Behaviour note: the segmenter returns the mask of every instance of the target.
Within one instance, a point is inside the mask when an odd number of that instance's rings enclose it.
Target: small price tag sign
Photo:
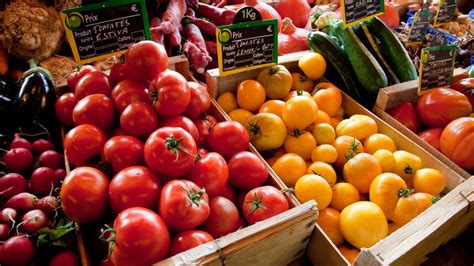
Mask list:
[[[457,6],[459,0],[439,0],[439,5],[437,11],[435,22],[435,26],[437,26],[452,21],[456,13]]]
[[[220,75],[223,76],[268,66],[278,63],[278,53],[277,49],[278,45],[278,31],[277,20],[267,20],[263,21],[253,21],[230,25],[219,26],[216,31],[218,59],[219,71]]]
[[[343,20],[345,27],[349,27],[354,25],[358,23],[380,15],[384,13],[385,9],[384,0],[341,0],[342,14]]]
[[[411,44],[415,44],[422,43],[424,40],[433,17],[433,13],[431,12],[417,12],[414,17],[413,22],[408,35],[407,41],[407,45]]]
[[[76,63],[83,64],[98,60],[105,59],[111,56],[125,52],[133,44],[146,39],[151,39],[150,35],[148,19],[145,2],[144,0],[112,0],[104,2],[61,11],[60,15],[63,22],[67,37],[73,53]]]
[[[419,78],[418,95],[422,95],[428,90],[445,86],[451,84],[453,79],[453,74],[456,50],[457,46],[455,45],[444,45],[446,46],[431,47],[422,49],[421,56],[419,74],[420,72]]]

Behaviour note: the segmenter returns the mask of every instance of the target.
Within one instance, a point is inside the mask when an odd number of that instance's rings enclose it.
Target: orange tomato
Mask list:
[[[290,89],[295,91],[299,90],[303,90],[309,92],[311,92],[313,89],[313,85],[314,87],[313,81],[308,78],[303,74],[298,72],[295,72],[291,74],[291,75],[293,79],[292,88]]]
[[[349,183],[341,182],[342,183],[337,183],[332,187],[333,195],[332,200],[329,206],[339,211],[341,211],[347,206],[351,204],[360,200],[360,196],[358,191],[355,186]]]
[[[412,185],[412,180],[413,176],[418,170],[422,168],[422,163],[421,158],[416,155],[402,150],[397,150],[393,154],[395,161],[395,166],[392,171],[394,173],[398,175],[404,179],[406,183],[410,186]]]
[[[352,248],[350,248],[344,245],[340,246],[338,248],[342,255],[348,260],[350,264],[353,264],[355,261],[360,252],[360,250]]]
[[[427,209],[428,208],[440,198],[427,193],[421,192],[416,192],[418,193],[414,193],[413,196],[416,200],[418,204],[419,210],[420,213]]]
[[[319,211],[319,215],[317,219],[317,223],[326,234],[333,243],[337,246],[343,244],[344,238],[341,232],[339,227],[340,219],[340,212],[332,208],[329,207]]]
[[[276,115],[269,113],[259,113],[248,118],[246,128],[249,133],[250,137],[250,142],[254,145],[257,150],[262,151],[272,150],[280,147],[284,144],[287,134],[287,129],[284,123],[281,118]]]
[[[294,133],[287,136],[284,145],[286,152],[298,154],[300,156],[305,160],[311,160],[311,154],[314,148],[316,148],[317,144],[316,140],[313,135],[309,132],[301,132],[295,128]]]
[[[446,179],[444,175],[439,171],[435,169],[431,168],[424,168],[417,171],[413,177],[413,185],[414,189],[418,192],[423,192],[428,193],[432,195],[436,195],[442,192],[446,186]]]
[[[312,153],[311,154],[311,160],[314,162],[319,162],[317,161],[328,163],[330,164],[336,161],[337,157],[337,151],[335,147],[331,145],[327,144],[322,144],[313,149]]]
[[[317,80],[323,77],[326,70],[326,61],[325,59],[321,54],[313,52],[311,52],[303,55],[298,61],[298,65],[299,67],[309,79],[313,80]]]
[[[218,105],[219,104],[226,113],[230,113],[233,110],[238,108],[238,106],[236,98],[234,94],[230,92],[226,92],[222,94],[217,98]]]
[[[324,178],[320,176],[313,174],[308,174],[299,178],[296,183],[294,187],[295,195],[300,202],[303,203],[312,200],[316,200],[319,210],[323,210],[328,206],[331,201],[332,197],[332,191],[330,186]]]
[[[342,100],[342,95],[340,91],[333,83],[323,82],[316,85],[313,91],[313,99],[317,104],[319,108],[325,112],[330,116],[334,116],[338,110],[341,106]]]
[[[331,127],[332,125],[334,129],[336,129],[338,125],[341,121],[341,119],[336,117],[331,117],[330,120]]]
[[[240,107],[247,110],[251,111],[255,111],[259,109],[261,105],[265,102],[265,90],[263,86],[258,81],[252,80],[244,80],[238,85],[237,90],[237,102]]]
[[[311,98],[311,94],[309,92],[302,90],[297,90],[295,91],[290,91],[290,93],[282,100],[285,101],[285,102],[292,98],[296,97],[297,96],[303,96]]]
[[[378,133],[372,135],[365,139],[364,144],[364,148],[366,153],[374,154],[377,150],[384,149],[385,149],[391,152],[395,152],[397,149],[397,147],[395,143],[391,138],[384,134]]]
[[[271,113],[276,115],[282,118],[282,113],[283,107],[285,104],[285,102],[280,100],[271,100],[267,101],[260,106],[259,113]]]
[[[235,109],[230,112],[229,113],[229,117],[234,121],[236,121],[243,125],[244,127],[247,126],[247,120],[254,114],[249,111],[244,109]]]
[[[282,180],[288,187],[293,187],[298,179],[306,173],[306,163],[299,155],[291,153],[287,153],[280,157],[272,166],[272,168],[275,172]]]
[[[331,186],[335,184],[337,179],[337,175],[335,171],[331,165],[327,163],[321,162],[312,162],[308,167],[306,173],[309,174],[314,174],[323,177]]]
[[[314,122],[317,116],[318,107],[316,103],[310,98],[302,96],[297,96],[287,101],[284,106],[282,112],[282,116],[283,120],[286,124],[289,129],[295,129],[303,130]]]
[[[343,107],[341,106],[337,111],[335,115],[332,117],[335,117],[339,119],[340,120],[342,120],[344,116],[345,112]]]
[[[278,159],[286,153],[284,149],[282,147],[275,150],[271,151],[269,155],[267,155],[271,157],[265,159],[268,165],[272,166]]]
[[[329,125],[331,121],[331,117],[328,114],[321,110],[318,110],[317,115],[315,122],[315,124],[328,123]]]
[[[361,142],[357,139],[353,137],[349,136],[340,136],[333,141],[332,145],[336,148],[337,152],[337,159],[334,163],[335,167],[342,168],[347,161],[352,158],[359,153],[364,152],[364,148]]]
[[[315,137],[318,144],[329,144],[333,142],[336,136],[335,130],[330,124],[326,123],[319,123],[321,124],[317,124],[313,127],[312,132],[313,136]]]
[[[343,168],[343,177],[345,181],[355,186],[359,192],[364,193],[369,192],[371,183],[376,177],[382,173],[382,168],[376,158],[371,155],[367,153],[359,153],[351,159],[347,161]]]

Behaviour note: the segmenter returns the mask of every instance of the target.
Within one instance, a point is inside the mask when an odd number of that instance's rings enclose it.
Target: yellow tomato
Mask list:
[[[367,153],[361,153],[356,155],[345,164],[343,168],[343,176],[345,181],[355,186],[359,192],[364,193],[369,192],[371,183],[376,177],[382,173],[382,169],[377,159],[371,155]]]
[[[282,113],[283,107],[285,104],[285,102],[280,100],[268,100],[270,101],[266,101],[263,105],[262,104],[259,110],[259,113],[271,113],[276,115],[282,118]]]
[[[327,163],[321,162],[312,162],[308,167],[306,173],[309,174],[314,174],[323,177],[327,182],[331,186],[335,184],[337,179],[337,175],[335,171],[331,165]]]
[[[244,80],[238,85],[237,90],[237,102],[240,107],[247,110],[251,111],[255,111],[259,109],[261,105],[265,102],[265,90],[263,86],[257,81],[253,80]]]
[[[238,106],[236,98],[234,94],[230,92],[226,92],[224,93],[218,97],[217,102],[226,113],[230,113],[233,110],[238,108]]]
[[[421,158],[411,153],[401,150],[399,150],[393,153],[395,161],[395,166],[392,172],[403,178],[410,187],[412,184],[412,178],[416,171],[422,168],[422,163]]]
[[[322,123],[314,126],[312,132],[314,137],[315,137],[318,144],[328,144],[332,143],[335,139],[336,134],[334,129],[330,124],[326,123]]]
[[[418,204],[419,210],[420,213],[427,209],[428,208],[440,198],[438,196],[434,196],[430,194],[422,192],[416,192],[418,193],[414,193],[413,196],[416,200]]]
[[[319,215],[317,219],[317,223],[326,234],[333,243],[337,246],[343,244],[344,238],[341,232],[339,227],[340,219],[340,212],[337,210],[329,207],[319,211]]]
[[[351,204],[360,200],[360,196],[358,190],[353,185],[349,183],[341,182],[342,183],[337,183],[332,187],[333,195],[332,200],[329,206],[337,210],[341,211],[347,206]]]
[[[413,186],[417,192],[423,192],[428,193],[432,195],[437,195],[443,191],[446,186],[446,179],[444,175],[438,170],[431,168],[424,168],[417,171],[413,177]]]
[[[306,173],[306,164],[304,160],[297,154],[287,153],[280,157],[272,166],[272,168],[275,172],[288,187],[293,187],[298,179]]]
[[[312,92],[313,88],[313,81],[307,78],[305,75],[298,72],[295,72],[291,74],[291,75],[293,79],[292,88],[290,89],[295,91],[299,90],[303,90],[308,92]]]
[[[275,65],[266,68],[259,73],[256,79],[262,84],[265,89],[267,98],[272,99],[281,99],[286,96],[289,92],[292,86],[293,80],[290,72],[286,68],[285,66],[281,65]]]
[[[350,264],[354,264],[355,261],[360,252],[360,250],[352,248],[350,248],[344,245],[342,245],[338,247],[338,248],[341,253],[346,259]]]
[[[348,135],[356,138],[359,140],[363,140],[372,135],[376,133],[378,129],[375,120],[365,115],[360,115],[356,114],[347,119],[342,120],[337,126],[336,129],[337,136]]]
[[[285,104],[283,108],[282,115],[283,120],[286,124],[289,129],[295,129],[303,130],[314,122],[316,118],[318,109],[317,104],[310,98],[302,96],[298,96],[290,99]]]
[[[337,111],[335,115],[333,116],[339,119],[340,120],[342,120],[344,116],[344,108],[341,106]]]
[[[326,61],[323,56],[317,53],[311,52],[304,55],[299,59],[298,64],[299,68],[303,71],[306,76],[312,80],[317,80],[323,77],[324,74],[326,70]]]
[[[340,229],[344,237],[349,243],[358,248],[369,248],[373,245],[387,236],[388,232],[388,225],[387,220],[382,210],[375,203],[367,201],[359,201],[361,202],[356,202],[348,206],[341,212]]]
[[[337,153],[337,159],[334,163],[335,167],[342,168],[347,161],[355,156],[359,153],[364,152],[364,148],[361,142],[357,139],[353,137],[349,136],[340,136],[333,141],[332,146],[336,147]]]
[[[400,228],[401,227],[403,226],[401,225],[400,225],[393,223],[389,223],[388,226],[388,233],[389,235]]]
[[[243,125],[244,127],[247,126],[247,121],[249,117],[253,116],[253,112],[252,114],[250,111],[243,109],[234,109],[229,113],[229,117],[234,121],[236,121]]]
[[[374,154],[377,150],[384,149],[388,150],[389,151],[394,152],[398,149],[393,139],[384,134],[378,133],[372,135],[365,139],[364,144],[364,148],[366,153]]]
[[[318,110],[317,115],[315,122],[315,124],[325,123],[330,124],[331,120],[331,117],[323,111],[322,110]]]
[[[337,151],[335,147],[331,145],[327,144],[322,144],[313,149],[313,150],[311,154],[311,159],[314,163],[318,161],[328,163],[330,164],[336,161],[337,157]]]
[[[382,172],[390,172],[394,169],[395,165],[395,159],[392,152],[385,149],[380,149],[373,153],[373,156],[377,159],[380,164],[382,168]]]
[[[313,91],[313,98],[317,104],[319,109],[324,111],[330,116],[334,116],[338,110],[341,106],[342,100],[342,95],[340,91],[333,83],[323,82],[316,85]]]
[[[297,199],[302,203],[312,200],[316,201],[318,205],[318,209],[321,210],[325,209],[331,201],[332,197],[332,191],[330,186],[324,178],[320,176],[313,174],[308,174],[299,178],[296,183],[294,188]]]
[[[285,141],[284,146],[286,152],[298,154],[300,156],[305,160],[311,160],[311,154],[313,150],[317,145],[316,140],[313,135],[309,132],[305,132],[301,133],[296,128],[292,134],[288,135]]]
[[[311,94],[309,92],[302,90],[298,90],[296,91],[290,91],[290,93],[282,100],[285,101],[285,102],[292,98],[296,97],[297,96],[303,96],[311,98]]]
[[[261,151],[265,151],[275,149],[280,147],[284,144],[286,137],[287,133],[287,129],[282,119],[276,115],[269,113],[259,113],[248,118],[246,128],[249,133],[250,137],[250,142],[254,145],[257,150]]]

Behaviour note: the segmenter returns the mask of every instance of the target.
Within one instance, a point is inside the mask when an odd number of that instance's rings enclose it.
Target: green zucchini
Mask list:
[[[416,79],[418,76],[416,69],[408,54],[408,53],[398,38],[394,34],[379,18],[376,17],[372,19],[364,22],[367,26],[371,34],[377,38],[379,42],[379,46],[381,51],[385,58],[392,67],[401,82],[404,82]]]
[[[360,101],[361,99],[358,89],[357,79],[355,78],[355,74],[342,49],[338,45],[330,36],[323,32],[312,30],[308,36],[308,42],[311,50],[320,54],[326,59],[327,67],[325,77],[346,93],[357,101]]]
[[[367,26],[363,22],[352,27],[353,31],[366,47],[374,56],[382,67],[388,79],[390,85],[398,84],[400,81],[394,71],[385,59],[376,41],[372,36],[368,30]]]

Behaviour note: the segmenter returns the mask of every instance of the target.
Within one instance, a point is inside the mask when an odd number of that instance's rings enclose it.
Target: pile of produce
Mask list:
[[[333,242],[346,255],[357,253],[354,248],[368,248],[376,243],[414,218],[434,203],[445,190],[446,179],[440,171],[430,168],[425,168],[421,159],[417,155],[397,148],[395,141],[387,135],[378,132],[377,124],[371,117],[359,114],[346,115],[342,106],[344,96],[338,88],[331,83],[318,81],[324,76],[325,69],[317,66],[325,65],[323,56],[315,53],[310,53],[299,60],[300,69],[291,73],[282,65],[270,67],[261,71],[256,80],[245,80],[239,84],[235,93],[229,92],[224,93],[217,99],[230,117],[246,126],[251,142],[263,155],[276,173],[288,187],[292,187],[297,198],[301,202],[316,200],[320,214],[317,222]]]
[[[456,82],[449,88],[441,88],[432,90],[420,97],[417,101],[415,106],[410,102],[403,102],[386,112],[419,136],[422,139],[444,154],[458,165],[467,171],[473,173],[474,169],[474,152],[472,143],[474,136],[474,117],[473,112],[474,96],[473,92],[474,84],[474,78],[468,78]]]
[[[276,188],[268,185],[269,175],[263,159],[247,150],[249,145],[249,135],[242,125],[233,121],[218,122],[212,115],[211,101],[206,89],[197,83],[188,81],[178,72],[167,70],[168,58],[164,47],[152,41],[143,41],[130,47],[125,55],[125,65],[118,65],[122,72],[117,72],[114,66],[109,77],[93,67],[85,67],[72,75],[68,81],[69,92],[62,95],[56,103],[56,113],[63,126],[71,128],[64,137],[64,148],[68,161],[76,168],[67,175],[61,187],[61,205],[66,215],[86,228],[110,224],[100,237],[110,245],[105,245],[93,231],[88,233],[91,248],[91,257],[98,260],[107,259],[107,248],[114,265],[129,265],[139,261],[147,265],[220,237],[288,210],[289,204],[284,194]]]

